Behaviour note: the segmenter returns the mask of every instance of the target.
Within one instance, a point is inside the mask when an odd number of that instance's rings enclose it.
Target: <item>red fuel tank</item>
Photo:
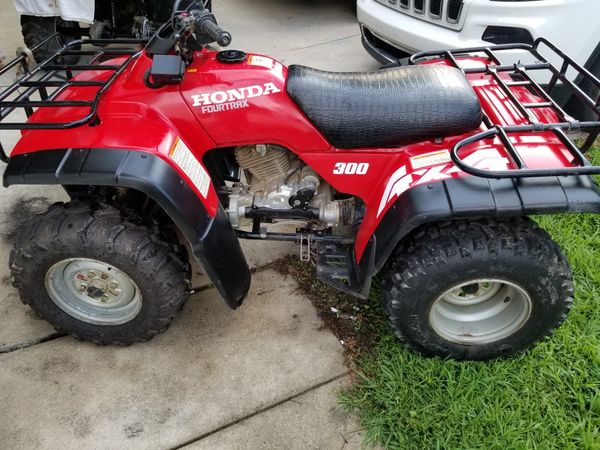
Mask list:
[[[215,52],[197,53],[192,64],[187,68],[185,77],[180,89],[181,94],[202,126],[209,134],[218,147],[262,143],[277,144],[298,152],[328,150],[331,146],[314,127],[286,92],[287,67],[275,60],[262,55],[246,54],[242,61],[234,62],[222,62]]]

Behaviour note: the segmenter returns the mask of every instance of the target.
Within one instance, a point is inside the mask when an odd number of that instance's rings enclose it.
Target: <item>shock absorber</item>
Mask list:
[[[117,29],[117,18],[116,13],[117,13],[116,9],[115,0],[111,0],[111,23],[113,31],[113,34],[115,34]]]

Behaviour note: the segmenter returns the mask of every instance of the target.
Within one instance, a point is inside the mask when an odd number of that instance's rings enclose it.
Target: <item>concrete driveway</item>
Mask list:
[[[191,297],[182,316],[168,331],[149,342],[125,348],[99,347],[59,335],[21,303],[10,284],[7,263],[13,234],[25,216],[43,210],[49,203],[65,199],[60,189],[43,187],[13,187],[0,190],[0,288],[3,300],[0,304],[0,440],[2,448],[203,448],[314,448],[335,449],[360,447],[356,423],[338,408],[335,393],[348,380],[340,343],[323,326],[308,299],[304,297],[293,280],[259,267],[292,250],[289,246],[256,243],[244,247],[251,265],[259,268],[254,277],[252,290],[243,308],[231,312],[209,286]],[[223,27],[234,34],[233,48],[266,53],[287,64],[298,63],[330,70],[366,70],[377,66],[362,49],[352,0],[323,1],[281,0],[216,0],[215,11]],[[0,51],[10,56],[21,42],[18,20],[8,0],[0,12]],[[2,132],[1,141],[10,148],[17,135]],[[196,273],[196,285],[207,285],[201,273]]]

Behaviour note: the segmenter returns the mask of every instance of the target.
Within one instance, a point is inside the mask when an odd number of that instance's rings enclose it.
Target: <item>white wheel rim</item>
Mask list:
[[[516,284],[507,281],[494,279],[479,279],[459,284],[447,290],[433,303],[429,315],[429,321],[431,326],[440,336],[449,341],[467,345],[483,345],[504,339],[512,335],[522,328],[531,315],[532,305],[531,299],[525,290]]]
[[[71,258],[57,262],[46,272],[45,283],[46,291],[54,303],[64,312],[77,319],[87,323],[99,325],[119,325],[129,322],[138,315],[142,307],[142,296],[139,287],[126,273],[111,265],[98,260],[83,258]]]

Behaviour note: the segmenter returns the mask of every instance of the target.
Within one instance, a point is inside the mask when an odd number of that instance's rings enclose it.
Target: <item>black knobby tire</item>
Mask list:
[[[169,242],[163,234],[150,227],[124,219],[116,209],[108,206],[95,210],[86,204],[78,202],[52,205],[46,213],[33,218],[21,228],[10,256],[10,267],[14,285],[18,290],[22,301],[59,331],[71,334],[81,340],[87,340],[102,345],[109,344],[128,345],[135,342],[143,342],[166,330],[173,319],[179,315],[189,295],[190,266],[187,260],[185,248],[175,242]],[[50,298],[46,286],[46,276],[51,267],[70,258],[86,258],[104,263],[126,274],[139,288],[141,296],[141,308],[135,317],[123,324],[101,324],[89,323],[68,313]]]
[[[24,43],[30,50],[43,42],[51,35],[57,32],[58,23],[61,19],[57,17],[41,17],[26,15],[22,15],[20,19]],[[49,58],[65,44],[79,38],[74,36],[61,35],[62,43],[57,39],[53,39],[34,52],[34,57],[39,64]],[[73,64],[77,62],[78,56],[70,55],[65,57],[66,64]],[[77,51],[77,48],[72,49]]]
[[[552,333],[566,318],[573,302],[573,288],[571,271],[564,255],[548,234],[527,218],[501,221],[484,220],[478,221],[458,221],[426,226],[397,248],[382,271],[382,300],[384,309],[396,336],[410,348],[424,355],[477,360],[484,360],[511,355],[529,348]],[[478,295],[480,290],[495,285],[487,280],[496,280],[503,289],[512,289],[513,298],[498,299],[494,309],[517,299],[531,312],[527,315],[515,306],[515,320],[520,320],[513,331],[507,324],[510,333],[496,340],[489,341],[475,334],[447,335],[440,331],[455,325],[454,321],[449,322],[438,314],[440,305],[448,307],[446,294],[468,315],[456,315],[461,321],[463,317],[473,318],[470,306],[461,305],[461,296]],[[467,322],[464,329],[471,329],[474,322]],[[463,285],[458,291],[452,289]]]

